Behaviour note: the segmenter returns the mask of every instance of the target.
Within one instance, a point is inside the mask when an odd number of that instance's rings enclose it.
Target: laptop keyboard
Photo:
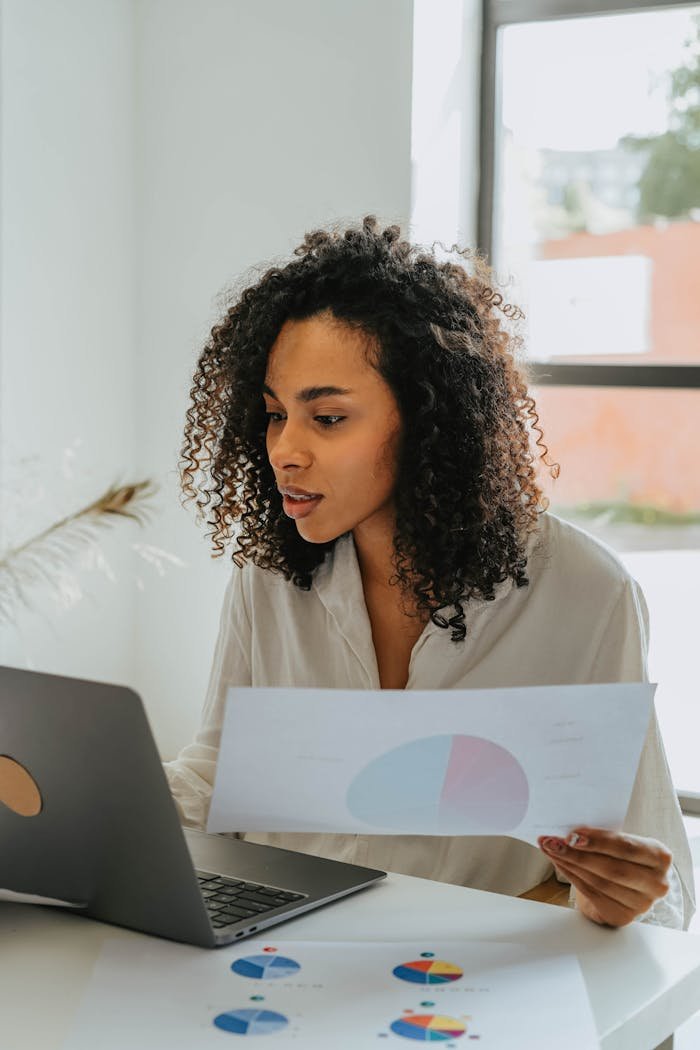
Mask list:
[[[291,903],[305,899],[305,895],[257,883],[241,881],[225,876],[201,871],[197,871],[198,880],[207,911],[212,925],[218,928],[238,922],[244,919],[252,919]]]

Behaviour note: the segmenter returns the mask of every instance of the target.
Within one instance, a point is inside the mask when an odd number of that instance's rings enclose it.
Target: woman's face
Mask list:
[[[393,495],[401,422],[398,406],[389,386],[367,360],[367,337],[336,320],[329,311],[301,321],[288,320],[281,329],[269,353],[263,394],[268,415],[267,452],[279,489],[303,490],[319,498],[302,502],[285,495],[282,505],[286,514],[295,519],[299,534],[310,543],[324,543],[357,528],[370,535],[376,525],[383,533],[393,520]]]

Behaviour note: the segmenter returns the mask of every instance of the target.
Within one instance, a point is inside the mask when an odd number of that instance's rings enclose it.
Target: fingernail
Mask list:
[[[543,848],[549,852],[561,853],[565,848],[564,844],[560,839],[548,837],[543,839],[542,842]]]
[[[568,837],[567,840],[568,845],[575,847],[583,847],[587,846],[589,841],[587,837],[573,831]]]

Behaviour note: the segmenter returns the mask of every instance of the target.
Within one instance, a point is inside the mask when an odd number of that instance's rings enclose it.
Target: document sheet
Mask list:
[[[229,688],[207,831],[213,832],[262,831],[448,835],[507,835],[535,844],[539,835],[565,835],[578,823],[618,830],[623,823],[652,709],[655,686],[643,683],[436,691]]]
[[[210,951],[157,941],[107,940],[103,948],[63,1050],[124,1050],[125,1046],[160,1050],[206,1050],[238,1045],[248,1039],[270,1050],[295,1045],[306,1050],[366,1050],[422,1042],[439,1043],[446,1048],[473,1046],[488,1050],[594,1050],[599,1044],[587,994],[575,955],[533,956],[532,949],[515,944],[460,941],[437,943],[284,942],[273,939],[240,942],[233,947]]]

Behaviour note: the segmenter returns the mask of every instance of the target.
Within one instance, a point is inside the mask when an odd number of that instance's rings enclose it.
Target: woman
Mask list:
[[[519,343],[497,315],[514,313],[490,286],[487,266],[474,257],[472,271],[403,242],[396,226],[381,230],[371,215],[357,228],[309,233],[287,266],[272,268],[242,294],[213,332],[196,368],[183,448],[183,492],[204,511],[217,556],[234,536],[236,545],[200,732],[166,769],[184,823],[203,827],[213,780],[228,685],[448,689],[645,680],[647,615],[642,593],[610,549],[547,512],[536,478],[536,457],[548,462],[535,407],[513,357]],[[251,840],[499,892],[520,894],[553,874],[570,883],[577,907],[594,922],[620,927],[638,918],[684,928],[693,913],[692,867],[682,821],[654,719],[646,741],[623,833],[580,827],[570,839],[543,838],[539,849],[505,837],[434,837],[246,833]]]

